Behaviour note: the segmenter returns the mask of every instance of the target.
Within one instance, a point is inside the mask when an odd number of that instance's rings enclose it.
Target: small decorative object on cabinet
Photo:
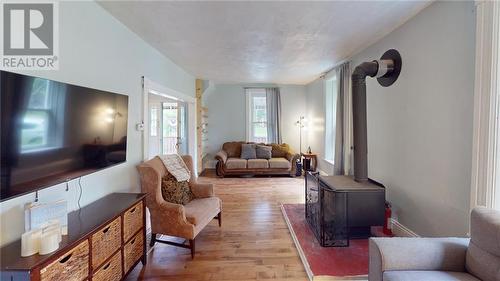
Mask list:
[[[34,280],[38,281],[55,280],[75,281],[90,280],[121,280],[141,261],[146,265],[145,220],[145,194],[139,193],[112,193],[68,215],[68,235],[63,237],[58,250],[50,254],[44,255],[35,254],[29,257],[21,257],[21,240],[17,241],[5,246],[0,249],[0,280],[18,281],[25,280]]]

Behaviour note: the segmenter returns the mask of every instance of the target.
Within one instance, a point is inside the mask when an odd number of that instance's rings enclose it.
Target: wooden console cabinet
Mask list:
[[[141,261],[146,264],[145,194],[125,193],[112,193],[68,215],[68,235],[64,236],[58,250],[48,255],[35,255],[28,257],[21,257],[21,240],[17,241],[0,249],[0,281],[32,280],[39,281],[54,280],[77,281],[87,280],[98,281],[106,281],[121,280]]]

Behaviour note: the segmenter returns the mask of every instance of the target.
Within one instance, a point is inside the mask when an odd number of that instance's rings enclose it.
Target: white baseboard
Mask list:
[[[410,229],[405,226],[396,220],[395,219],[391,219],[392,231],[395,236],[400,237],[419,237],[419,235],[414,232]]]

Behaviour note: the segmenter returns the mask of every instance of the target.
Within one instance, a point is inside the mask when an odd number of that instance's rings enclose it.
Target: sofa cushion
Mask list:
[[[264,169],[269,168],[269,164],[267,159],[249,159],[247,163],[248,170],[249,169]]]
[[[284,143],[282,144],[277,144],[273,143],[271,144],[272,148],[272,156],[273,158],[282,157],[286,157],[287,154],[290,150],[289,145]]]
[[[269,159],[269,168],[274,168],[287,169],[291,168],[290,162],[285,158],[280,158],[282,157],[276,158],[272,157],[274,158]]]
[[[167,172],[162,179],[161,184],[161,190],[163,199],[168,202],[178,204],[183,204],[183,205],[187,204],[195,198],[195,197],[189,186],[188,181],[177,181],[173,175]]]
[[[228,158],[239,158],[241,155],[241,145],[246,142],[244,142],[238,141],[240,142],[227,142],[223,144],[222,149],[223,150],[227,153]]]
[[[246,169],[247,167],[247,161],[246,159],[234,158],[228,158],[226,162],[226,168],[229,169]]]
[[[206,198],[195,199],[190,202],[184,206],[187,221],[195,225],[199,225],[198,224],[208,220],[209,221],[213,219],[217,215],[220,210],[220,199],[216,197],[208,197]]]
[[[468,273],[461,272],[441,271],[385,271],[383,274],[383,280],[386,281],[481,281]]]
[[[253,159],[257,158],[256,155],[256,145],[254,144],[242,144],[241,149],[241,154],[240,158],[245,159]]]
[[[271,146],[263,145],[257,145],[256,148],[256,154],[257,158],[262,159],[268,159],[272,158],[272,148]]]

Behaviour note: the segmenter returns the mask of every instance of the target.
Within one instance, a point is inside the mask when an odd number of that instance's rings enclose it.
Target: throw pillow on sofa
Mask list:
[[[257,158],[256,153],[256,145],[254,144],[242,144],[241,149],[241,154],[240,158],[243,159],[255,159]]]
[[[192,201],[195,197],[189,186],[188,181],[177,181],[175,177],[171,174],[167,172],[167,173],[162,179],[161,187],[162,195],[163,199],[168,202],[176,204],[180,204],[185,205]]]
[[[272,148],[271,146],[261,145],[257,145],[256,148],[256,157],[259,159],[271,159],[272,157]]]
[[[283,143],[281,144],[277,144],[273,143],[272,145],[271,143],[272,149],[272,157],[286,157],[286,156],[290,149],[288,144]]]

